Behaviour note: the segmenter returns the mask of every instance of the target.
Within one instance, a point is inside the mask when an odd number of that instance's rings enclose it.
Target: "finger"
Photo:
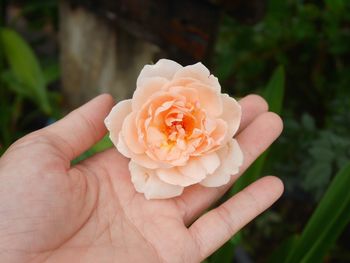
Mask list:
[[[245,225],[273,204],[281,195],[283,191],[283,183],[277,177],[267,176],[255,182],[240,192],[218,207],[210,211],[198,219],[189,229],[190,232],[197,246],[202,260],[206,258],[220,247]]]
[[[231,179],[229,183],[221,187],[215,188],[204,187],[200,185],[195,185],[186,189],[182,195],[175,199],[183,214],[185,224],[188,225],[194,221],[201,213],[217,200],[230,188],[233,183],[251,164],[258,156],[264,152],[281,133],[283,125],[280,117],[274,113],[268,112],[260,115],[245,129],[236,137],[242,150],[244,156],[244,160],[243,164],[240,168],[240,172],[236,175],[231,177]]]
[[[88,149],[102,138],[106,133],[106,128],[103,121],[111,109],[114,103],[112,97],[106,93],[93,99],[70,113],[62,119],[51,125],[39,131],[41,133],[49,139],[66,157],[68,161],[70,161]]]
[[[260,96],[259,95],[251,94],[239,100],[239,104],[241,105],[242,109],[242,116],[240,126],[238,132],[238,133],[248,126],[256,117],[263,113],[268,111],[268,105],[266,101]]]

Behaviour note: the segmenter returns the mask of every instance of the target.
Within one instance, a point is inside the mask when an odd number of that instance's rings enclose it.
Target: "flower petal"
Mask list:
[[[126,144],[121,132],[119,135],[118,143],[116,146],[119,152],[123,155],[128,158],[131,158],[135,163],[139,164],[139,165],[149,169],[156,169],[160,167],[163,168],[169,168],[170,166],[169,164],[158,162],[153,160],[146,154],[137,154],[133,152],[131,152]]]
[[[235,168],[240,167],[243,163],[244,158],[243,153],[236,139],[232,139],[228,142],[228,146],[229,148],[228,155],[232,158],[228,158],[229,160],[227,164],[225,167],[227,172],[231,172],[231,170],[235,170]],[[230,174],[233,175],[233,174],[234,173]]]
[[[212,153],[206,154],[200,157],[198,157],[198,161],[200,161],[201,165],[206,169],[207,173],[208,174],[212,174],[220,165],[220,159],[216,153],[214,152]]]
[[[174,185],[168,184],[160,180],[154,172],[153,170],[143,168],[132,161],[129,161],[129,168],[131,176],[131,180],[133,183],[137,192],[144,193],[146,199],[162,199],[174,197],[180,195],[183,191],[183,187]]]
[[[200,106],[201,108],[206,110],[211,116],[216,117],[220,116],[222,114],[223,110],[222,100],[220,94],[215,91],[208,86],[201,83],[196,82],[188,85],[189,89],[190,88],[196,89],[198,93]]]
[[[147,143],[155,146],[160,147],[163,143],[167,141],[167,136],[156,128],[151,126],[147,128]]]
[[[226,122],[224,120],[220,119],[216,119],[216,126],[214,130],[210,133],[210,137],[214,140],[215,144],[215,145],[219,145],[223,143],[223,142],[226,137],[226,135],[228,131],[228,126]]]
[[[170,165],[152,160],[148,155],[144,154],[132,154],[131,159],[140,165],[146,168],[151,169],[156,169],[161,167],[162,168],[166,168],[170,167]]]
[[[239,127],[242,113],[241,112],[241,107],[237,101],[233,98],[230,97],[226,94],[222,94],[221,96],[223,104],[223,112],[220,118],[224,120],[227,123],[228,127],[226,137],[227,141],[233,137],[237,131]]]
[[[145,190],[144,192],[146,199],[165,199],[174,197],[178,196],[182,194],[184,188],[180,186],[168,184],[159,179],[156,175],[150,177],[146,184]]]
[[[129,163],[129,169],[131,177],[131,180],[134,185],[137,192],[144,193],[145,189],[146,182],[150,175],[148,174],[146,169],[131,160]]]
[[[122,128],[122,134],[126,144],[128,146],[129,150],[137,154],[141,154],[145,152],[145,147],[140,142],[138,138],[138,134],[136,124],[136,112],[133,112],[127,116],[124,120]]]
[[[130,157],[134,154],[131,153],[124,140],[121,132],[119,132],[118,139],[118,144],[117,142],[116,146],[119,152],[123,155],[128,158],[132,158]]]
[[[204,180],[199,183],[202,185],[208,187],[216,187],[221,186],[228,183],[232,175],[239,173],[239,168],[243,162],[243,154],[240,148],[238,143],[235,139],[231,139],[227,145],[218,150],[218,154],[221,161],[221,165],[217,169],[215,172],[207,176]]]
[[[118,144],[119,131],[120,132],[122,128],[123,122],[126,117],[131,111],[131,100],[129,99],[130,100],[125,100],[121,101],[114,106],[111,111],[105,119],[104,122],[107,128],[110,132],[109,136],[114,145]]]
[[[177,168],[181,173],[183,175],[187,177],[193,178],[193,179],[195,182],[196,183],[200,181],[206,177],[207,173],[207,171],[203,165],[195,159],[191,159],[183,166],[178,166]]]
[[[142,86],[137,86],[136,90],[134,92],[132,99],[132,107],[133,111],[137,111],[138,110],[146,103],[150,96],[154,94],[156,92],[162,90],[163,86],[170,81],[165,78],[161,77],[153,77],[151,78],[147,78],[142,82]]]
[[[193,160],[189,160],[184,166],[180,166],[167,169],[157,169],[156,172],[160,179],[165,182],[170,184],[183,186],[187,186],[200,182],[206,175],[206,171],[203,166],[202,167],[200,163]]]
[[[201,63],[199,62],[193,65],[186,66],[181,69],[175,74],[174,79],[187,78],[192,78],[198,80],[203,83],[204,83],[210,87],[210,88],[218,93],[222,92],[221,91],[221,87],[218,80],[214,75],[210,74],[209,70]]]
[[[174,86],[169,88],[169,92],[171,92],[183,95],[186,99],[186,103],[187,102],[195,104],[198,100],[199,101],[198,91],[194,88],[189,88],[185,86]]]
[[[169,80],[173,79],[174,74],[183,67],[179,64],[174,61],[166,59],[160,59],[156,64],[152,65],[145,65],[137,79],[137,87],[139,87],[143,86],[146,79],[156,77],[161,77]]]

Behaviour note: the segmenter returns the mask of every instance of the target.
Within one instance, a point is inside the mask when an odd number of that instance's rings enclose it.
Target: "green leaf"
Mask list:
[[[228,241],[217,251],[210,257],[210,263],[230,263],[233,261],[234,253],[235,246],[229,241]]]
[[[311,116],[308,114],[303,114],[301,120],[301,122],[303,126],[306,130],[312,132],[310,131],[314,131],[316,127],[315,122],[315,121],[312,116]]]
[[[24,85],[18,81],[18,80],[14,75],[12,71],[6,70],[1,75],[1,79],[6,85],[6,87],[14,92],[18,95],[20,95],[26,97],[30,97],[31,95],[28,88]]]
[[[264,99],[265,98],[269,105],[269,110],[279,114],[281,113],[282,107],[283,102],[284,92],[285,75],[283,66],[279,66],[274,72],[263,94]]]
[[[312,192],[315,198],[319,200],[322,195],[324,192],[324,190],[329,183],[332,173],[332,167],[330,162],[324,161],[319,161],[313,166],[311,166],[310,170],[307,172],[301,185],[305,190]]]
[[[328,8],[332,11],[337,13],[343,10],[344,10],[346,2],[346,0],[324,0],[325,3]]]
[[[268,261],[268,263],[280,263],[284,261],[288,255],[289,251],[294,247],[297,242],[299,237],[296,235],[291,235],[291,236],[284,240],[281,244],[271,255]]]
[[[209,262],[212,263],[229,263],[233,262],[234,254],[236,246],[241,242],[242,237],[242,233],[241,231],[237,233],[209,258]]]
[[[6,28],[0,28],[0,41],[2,42],[2,46],[4,50],[5,57],[8,63],[13,74],[22,85],[28,89],[27,95],[28,93],[31,99],[38,104],[42,111],[48,114],[52,111],[49,103],[47,91],[45,85],[45,79],[38,61],[33,51],[27,43],[23,39],[20,35],[13,30]]]
[[[52,63],[52,64],[44,68],[43,71],[44,76],[46,85],[47,85],[59,79],[60,75],[60,68],[58,63]]]
[[[321,262],[329,250],[333,245],[346,226],[350,221],[350,193],[349,189],[350,181],[350,161],[338,173],[333,180],[315,211],[304,229],[299,241],[290,252],[285,263],[292,263],[296,262],[307,263]]]
[[[102,139],[89,149],[72,161],[72,164],[76,164],[92,156],[97,153],[105,150],[113,146],[113,145],[108,135],[107,135],[102,138]]]

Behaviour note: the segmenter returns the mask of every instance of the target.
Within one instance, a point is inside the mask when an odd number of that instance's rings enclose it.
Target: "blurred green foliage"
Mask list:
[[[276,66],[281,65],[285,68],[285,94],[281,113],[284,120],[284,133],[269,151],[267,158],[263,154],[238,182],[235,191],[241,189],[255,178],[264,174],[275,174],[282,177],[286,188],[286,193],[275,209],[262,216],[239,233],[241,242],[229,242],[222,249],[232,249],[238,245],[243,247],[256,262],[265,262],[283,239],[283,247],[273,254],[277,256],[277,262],[282,262],[281,254],[286,255],[282,250],[289,251],[296,242],[296,234],[301,231],[313,209],[329,187],[334,176],[350,159],[350,48],[350,1],[343,0],[307,1],[287,0],[289,1],[269,0],[265,16],[259,23],[245,27],[227,16],[223,20],[216,49],[215,68],[225,91],[235,96],[241,96],[253,92],[266,96],[266,82]],[[344,242],[339,242],[334,246],[327,248],[343,252],[338,254],[327,251],[329,260],[350,261],[350,254]],[[344,195],[332,203],[334,212],[343,201]],[[213,262],[232,262],[232,259],[221,260],[216,257],[220,252],[213,256]],[[350,215],[350,207],[346,206],[345,211]],[[320,258],[314,261],[307,262],[323,262]],[[269,101],[273,112],[275,106]],[[319,226],[318,230],[320,235],[323,229]],[[342,177],[350,177],[349,172]],[[298,218],[294,219],[294,214],[298,214]]]
[[[0,49],[2,61],[0,71],[0,101],[1,105],[0,120],[0,154],[14,141],[27,133],[26,125],[43,116],[50,117],[58,117],[60,114],[57,104],[59,94],[48,91],[47,85],[58,78],[58,74],[53,74],[49,71],[43,71],[37,58],[32,49],[24,39],[15,31],[8,28],[0,27]],[[23,114],[26,110],[26,106],[31,108],[28,114]],[[52,105],[56,105],[56,109],[53,113]],[[29,131],[36,127],[28,127]],[[30,106],[31,103],[37,106]]]
[[[1,75],[3,81],[7,87],[20,96],[27,98],[35,102],[42,111],[47,114],[51,114],[51,108],[48,97],[48,93],[46,88],[45,77],[41,68],[38,60],[28,44],[26,43],[16,31],[6,28],[0,28],[0,38],[5,58],[9,65],[8,69],[3,71]]]
[[[47,25],[47,15],[51,15],[57,11],[57,3],[50,1],[43,5],[38,5],[35,1],[27,3],[23,8],[19,9],[18,14],[5,19],[4,14],[5,2],[1,1],[0,38],[0,103],[1,107],[0,116],[0,155],[5,151],[10,144],[20,137],[34,130],[44,126],[62,116],[62,110],[59,104],[62,96],[57,92],[48,88],[51,84],[57,81],[60,75],[57,56],[53,59],[47,59],[43,56],[39,57],[37,53],[27,39],[35,40],[34,36]],[[20,25],[25,27],[26,38],[16,30],[5,25],[10,25],[16,27],[17,20],[21,20]],[[29,19],[38,12],[46,15],[40,16],[36,16],[36,19]],[[23,20],[24,16],[30,23]]]
[[[350,221],[350,193],[348,188],[350,184],[350,162],[348,162],[338,173],[332,181],[322,199],[306,225],[300,237],[294,241],[294,243],[285,254],[285,257],[279,258],[279,262],[291,263],[296,262],[310,263],[317,262],[322,262],[329,250],[332,246],[346,226]]]

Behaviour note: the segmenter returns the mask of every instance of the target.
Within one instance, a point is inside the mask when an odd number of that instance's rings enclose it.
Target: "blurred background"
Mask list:
[[[264,96],[270,105],[270,110],[280,113],[284,121],[284,132],[277,142],[256,161],[225,197],[229,197],[262,175],[275,174],[282,178],[286,189],[282,198],[270,209],[238,233],[206,262],[350,262],[350,22],[350,1],[344,0],[267,0],[263,1],[217,0],[168,1],[154,0],[102,0],[30,1],[0,0],[0,155],[15,140],[32,131],[45,126],[64,116],[67,112],[102,92],[109,92],[118,100],[130,97],[134,91],[136,78],[144,64],[152,63],[163,57],[174,59],[184,65],[203,61],[219,79],[224,92],[238,98],[253,92]],[[76,162],[112,145],[106,138],[73,162]]]

